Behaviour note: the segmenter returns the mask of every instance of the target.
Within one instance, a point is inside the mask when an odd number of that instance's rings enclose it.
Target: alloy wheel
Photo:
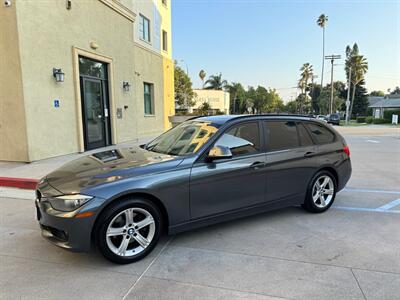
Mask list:
[[[335,188],[333,180],[328,176],[327,175],[323,175],[318,178],[315,182],[312,191],[312,197],[313,201],[317,207],[322,208],[324,208],[330,204],[333,199],[334,195],[334,190]]]
[[[106,233],[106,237],[107,245],[113,253],[119,256],[125,257],[137,255],[146,249],[150,244],[155,234],[156,227],[153,216],[146,210],[142,208],[128,208],[117,214],[111,221],[108,226]]]

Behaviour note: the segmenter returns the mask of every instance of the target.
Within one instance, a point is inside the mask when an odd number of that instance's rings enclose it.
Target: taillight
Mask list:
[[[343,150],[345,154],[346,152],[347,156],[351,157],[350,156],[350,150],[348,146],[346,146],[348,145],[344,146]]]

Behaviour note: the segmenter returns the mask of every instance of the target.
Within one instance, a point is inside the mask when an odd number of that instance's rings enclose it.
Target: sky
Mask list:
[[[228,82],[241,82],[244,87],[260,85],[276,89],[285,102],[295,98],[299,91],[295,88],[300,74],[299,70],[303,63],[309,62],[313,65],[316,81],[320,83],[322,60],[322,29],[315,24],[318,16],[323,13],[329,17],[326,32],[325,54],[340,54],[343,58],[335,62],[334,71],[334,80],[346,80],[344,68],[345,49],[347,45],[358,44],[361,54],[368,58],[369,70],[366,76],[366,86],[369,92],[376,90],[384,90],[400,86],[400,1],[346,1],[340,0],[334,1],[224,0],[172,0],[173,56],[184,70],[188,69],[194,87],[201,87],[201,81],[198,75],[200,70],[205,69],[207,76],[221,73]],[[331,67],[329,61],[325,61],[324,83],[330,82]]]

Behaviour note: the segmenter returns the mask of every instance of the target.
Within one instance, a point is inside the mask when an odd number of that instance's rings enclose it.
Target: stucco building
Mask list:
[[[142,0],[38,1],[11,0],[0,4],[0,160],[15,161],[32,161],[55,156],[84,151],[155,135],[171,127],[167,117],[174,114],[174,67],[172,59],[171,20],[171,0]]]
[[[195,97],[194,96],[195,105],[190,108],[195,111],[205,102],[209,104],[211,109],[215,112],[219,111],[224,114],[229,114],[230,100],[230,94],[222,90],[199,89],[194,89]]]

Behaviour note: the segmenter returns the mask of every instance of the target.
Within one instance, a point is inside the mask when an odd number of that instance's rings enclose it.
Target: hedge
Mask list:
[[[359,123],[365,123],[366,121],[366,117],[364,116],[360,116],[356,118],[356,122]]]
[[[373,124],[380,124],[389,123],[392,121],[382,118],[375,118],[372,120]]]
[[[385,110],[384,113],[384,119],[388,120],[390,123],[392,120],[392,116],[393,114],[398,115],[400,116],[400,110]]]
[[[367,124],[371,124],[372,123],[374,118],[371,116],[369,116],[365,118],[365,120]]]

